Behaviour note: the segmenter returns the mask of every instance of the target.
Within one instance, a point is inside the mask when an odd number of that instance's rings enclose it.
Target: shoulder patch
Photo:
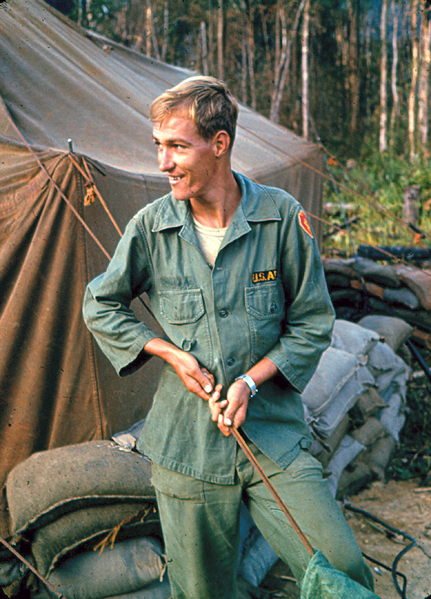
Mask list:
[[[301,227],[307,234],[309,236],[313,239],[314,238],[312,230],[304,210],[300,210],[299,214],[298,212],[298,217],[299,223]]]

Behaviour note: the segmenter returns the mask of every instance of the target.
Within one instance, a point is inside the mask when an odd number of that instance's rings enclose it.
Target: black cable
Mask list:
[[[397,566],[402,557],[417,544],[416,539],[407,533],[396,528],[363,509],[355,507],[347,503],[343,506],[348,510],[360,514],[373,521],[381,525],[392,533],[389,538],[394,535],[401,535],[402,537],[411,541],[409,545],[403,548],[397,555],[394,560],[391,568],[364,554],[363,554],[365,558],[391,572],[394,585],[398,593],[403,599],[407,599],[406,594],[407,579],[404,574],[397,571]],[[397,580],[397,576],[403,577],[403,589],[400,588]]]

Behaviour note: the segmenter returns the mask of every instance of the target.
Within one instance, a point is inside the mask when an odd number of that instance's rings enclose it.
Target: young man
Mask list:
[[[311,558],[231,434],[231,426],[239,427],[254,453],[315,549],[321,549],[331,563],[370,590],[374,584],[371,573],[363,561],[351,531],[322,478],[320,464],[309,454],[310,436],[304,420],[300,394],[314,373],[321,355],[330,343],[334,316],[313,231],[300,205],[284,191],[259,185],[231,170],[230,154],[235,135],[238,106],[223,82],[207,77],[190,78],[158,97],[150,107],[160,169],[168,177],[172,192],[142,209],[130,222],[107,270],[88,285],[84,305],[85,321],[120,376],[132,372],[155,354],[166,361],[138,448],[150,457],[168,559],[168,570],[175,599],[234,599],[239,539],[239,509],[243,499],[263,534],[300,581]],[[129,307],[133,297],[147,292],[154,312],[165,333],[163,340],[137,319]]]

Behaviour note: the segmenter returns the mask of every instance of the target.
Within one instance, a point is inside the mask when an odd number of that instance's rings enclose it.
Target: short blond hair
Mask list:
[[[173,113],[185,110],[195,125],[200,135],[206,140],[212,139],[217,132],[226,131],[230,138],[230,150],[235,139],[236,125],[238,114],[238,104],[223,81],[209,76],[194,76],[186,79],[172,88],[167,90],[152,102],[150,109],[150,119],[155,123],[159,123]]]

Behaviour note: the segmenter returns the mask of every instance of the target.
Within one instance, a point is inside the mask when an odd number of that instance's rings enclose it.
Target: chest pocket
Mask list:
[[[185,290],[160,291],[159,294],[161,315],[171,324],[178,325],[195,323],[202,317],[205,312],[203,297],[200,289],[189,289]]]
[[[285,300],[282,285],[277,282],[266,283],[255,287],[249,287],[245,288],[245,302],[251,337],[252,357],[252,361],[255,362],[262,358],[277,342],[282,333],[282,324],[285,314]]]

